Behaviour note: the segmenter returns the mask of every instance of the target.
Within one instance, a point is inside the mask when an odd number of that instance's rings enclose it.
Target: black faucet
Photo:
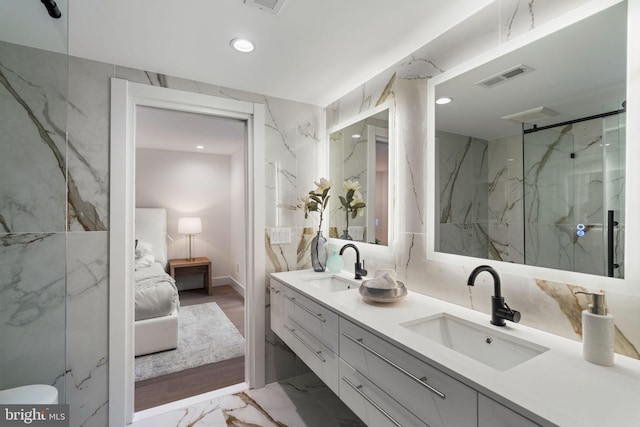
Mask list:
[[[354,249],[356,253],[355,274],[355,279],[360,280],[364,274],[365,277],[368,273],[364,268],[364,259],[361,266],[360,258],[360,254],[358,249],[355,245],[350,243],[351,244],[345,244],[340,250],[339,254],[342,255],[345,249],[350,247]]]
[[[504,299],[501,295],[501,284],[499,276],[495,269],[492,266],[482,265],[475,268],[471,273],[468,279],[467,286],[474,286],[475,279],[481,272],[485,271],[491,274],[494,280],[494,296],[492,296],[492,305],[491,324],[498,326],[505,326],[506,324],[505,319],[517,323],[521,320],[521,316],[520,312],[511,309],[506,303]]]

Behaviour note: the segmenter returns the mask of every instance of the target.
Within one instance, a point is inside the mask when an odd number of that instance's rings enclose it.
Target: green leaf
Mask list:
[[[366,204],[362,202],[360,202],[351,207],[353,208],[352,209],[356,210],[367,207],[366,206]]]
[[[340,201],[344,209],[347,209],[348,205],[348,203],[343,196],[339,196]]]
[[[358,213],[357,210],[353,210],[352,213],[351,218],[354,219],[356,218]]]
[[[350,189],[347,193],[346,198],[348,201],[352,201],[353,200],[353,196],[355,191],[352,189]]]

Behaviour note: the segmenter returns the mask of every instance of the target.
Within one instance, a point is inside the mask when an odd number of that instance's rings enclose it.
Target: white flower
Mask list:
[[[353,194],[353,198],[351,202],[351,206],[354,206],[359,203],[363,202],[363,198],[362,195],[359,190],[356,189]]]
[[[351,190],[358,191],[360,187],[360,184],[358,180],[347,180],[343,182],[343,188],[345,192],[347,192]]]
[[[317,188],[316,192],[321,193],[327,189],[331,188],[332,184],[331,181],[325,178],[320,178],[320,182],[314,182],[314,183],[317,187]]]

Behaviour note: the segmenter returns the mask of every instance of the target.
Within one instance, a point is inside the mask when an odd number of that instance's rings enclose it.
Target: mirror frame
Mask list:
[[[636,262],[625,262],[625,278],[612,278],[588,274],[506,262],[438,252],[435,250],[438,233],[436,209],[439,191],[437,189],[435,127],[435,87],[439,84],[513,51],[547,36],[624,1],[625,0],[594,0],[574,10],[470,60],[430,79],[427,84],[427,197],[426,201],[427,223],[427,260],[456,264],[471,269],[480,264],[491,265],[502,273],[520,276],[582,285],[597,288],[605,284],[633,294],[640,294],[640,268]],[[627,0],[627,104],[635,107],[627,108],[628,117],[637,117],[638,106],[640,89],[640,82],[634,82],[632,77],[640,75],[640,55],[632,51],[636,44],[630,42],[640,35],[640,30],[635,29],[630,17],[640,10],[640,6],[638,0]],[[637,188],[640,183],[640,171],[632,165],[631,159],[637,159],[640,154],[640,144],[627,143],[625,199],[627,213],[640,211],[640,197],[633,195],[631,189]],[[625,227],[625,260],[640,259],[640,226],[629,220]],[[640,134],[640,123],[636,120],[627,120],[627,141],[637,141]]]
[[[341,122],[327,129],[323,159],[324,163],[320,170],[325,171],[323,176],[330,176],[330,135],[347,127],[385,110],[389,111],[388,139],[389,147],[389,177],[388,194],[390,203],[388,209],[388,245],[377,245],[372,243],[355,241],[347,241],[342,239],[329,237],[328,239],[329,243],[339,247],[347,243],[354,243],[360,249],[372,250],[382,254],[393,255],[396,244],[396,240],[398,227],[396,219],[397,217],[396,213],[397,205],[396,201],[397,175],[397,145],[398,141],[396,123],[396,113],[394,101],[386,101],[371,109],[364,111],[349,119]],[[328,220],[323,227],[326,236],[329,236],[328,230],[330,225]],[[334,188],[338,188],[338,183],[334,183]]]

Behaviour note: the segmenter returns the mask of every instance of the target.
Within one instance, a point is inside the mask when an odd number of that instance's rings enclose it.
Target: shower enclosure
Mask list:
[[[625,125],[626,114],[623,107],[600,115],[549,126],[523,128],[523,166],[524,260],[525,264],[613,277],[624,277],[623,251],[624,247]]]

